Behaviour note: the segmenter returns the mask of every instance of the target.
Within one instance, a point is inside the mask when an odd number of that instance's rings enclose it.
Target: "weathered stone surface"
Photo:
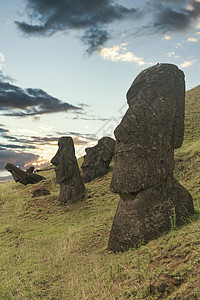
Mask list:
[[[82,177],[83,177],[84,182],[89,182],[93,180],[98,177],[100,177],[106,174],[108,170],[109,166],[110,163],[114,154],[115,144],[115,140],[109,137],[102,137],[98,142],[98,144],[93,147],[87,148],[85,149],[86,153],[84,157],[84,161],[81,167],[83,171]]]
[[[41,188],[34,190],[33,193],[33,197],[40,197],[48,195],[50,195],[50,193],[47,189]]]
[[[33,173],[34,171],[34,166],[29,167],[26,171],[28,173]]]
[[[184,73],[174,65],[168,64],[158,64],[141,72],[136,78],[127,93],[127,99],[129,107],[122,120],[115,130],[116,142],[113,175],[111,185],[111,191],[116,192],[120,194],[120,200],[111,231],[109,240],[108,249],[115,251],[122,251],[132,247],[137,247],[140,240],[146,242],[157,237],[170,228],[170,217],[174,207],[175,209],[177,225],[185,222],[188,216],[194,213],[192,198],[188,191],[183,188],[173,177],[174,161],[174,149],[180,147],[183,141],[184,127],[185,91]]]
[[[10,163],[7,163],[7,164],[5,168],[12,174],[13,178],[16,182],[19,182],[25,185],[29,184],[33,184],[37,183],[42,180],[45,179],[44,177],[37,174],[29,173],[26,172],[17,167]]]
[[[56,174],[56,179],[60,186],[60,192],[59,199],[62,204],[73,203],[78,201],[84,196],[85,188],[83,180],[81,177],[75,155],[75,151],[73,141],[71,137],[61,137],[58,142],[58,150],[55,156],[52,158],[51,163],[56,166],[55,170]]]

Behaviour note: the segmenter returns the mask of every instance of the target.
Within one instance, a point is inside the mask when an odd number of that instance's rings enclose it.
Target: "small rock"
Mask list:
[[[47,189],[41,188],[34,190],[33,195],[33,197],[39,197],[43,196],[50,195],[50,193]]]

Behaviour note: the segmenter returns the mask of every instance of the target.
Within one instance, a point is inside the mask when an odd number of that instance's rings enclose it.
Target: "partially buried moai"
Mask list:
[[[109,238],[108,249],[115,251],[124,251],[131,247],[134,248],[143,242],[145,243],[160,236],[164,232],[170,229],[171,224],[169,219],[176,218],[176,224],[179,225],[185,223],[189,215],[194,214],[193,201],[189,192],[175,180],[173,175],[174,163],[174,150],[182,146],[184,131],[185,89],[184,73],[177,66],[170,64],[158,64],[141,72],[135,79],[127,93],[127,100],[129,107],[122,120],[115,130],[116,144],[115,150],[113,174],[111,184],[111,191],[119,193],[120,199],[113,223]]]
[[[55,170],[56,174],[56,179],[60,186],[60,192],[59,199],[62,204],[74,203],[80,200],[84,196],[85,188],[84,183],[81,177],[75,155],[75,152],[73,140],[71,137],[60,137],[58,143],[58,150],[55,156],[52,158],[51,163],[56,166]]]
[[[113,157],[115,148],[115,140],[109,137],[102,137],[94,147],[89,147],[85,149],[86,153],[84,157],[84,161],[81,167],[83,172],[82,176],[84,181],[85,182],[89,182],[93,180],[106,174],[109,168],[110,163]]]

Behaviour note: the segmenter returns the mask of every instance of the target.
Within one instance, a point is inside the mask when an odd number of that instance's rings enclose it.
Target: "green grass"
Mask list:
[[[107,246],[110,230],[119,199],[119,195],[109,192],[109,186],[112,174],[112,163],[108,174],[86,185],[87,192],[85,198],[78,203],[67,206],[61,206],[57,200],[59,192],[59,187],[56,182],[54,169],[44,171],[39,173],[47,178],[45,180],[35,185],[24,186],[13,181],[0,184],[0,299],[65,299],[171,299],[200,299],[200,220],[198,212],[193,216],[188,224],[170,232],[138,249],[131,249],[124,253],[115,254],[107,250]],[[186,121],[185,140],[183,146],[176,150],[175,157],[176,163],[175,176],[193,195],[196,211],[200,210],[200,172],[199,149],[199,120],[196,116],[200,109],[200,86],[187,92],[186,107]],[[38,187],[48,188],[52,195],[38,198],[32,198],[32,191]]]

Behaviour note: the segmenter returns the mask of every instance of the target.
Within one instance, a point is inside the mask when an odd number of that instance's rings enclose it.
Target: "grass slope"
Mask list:
[[[106,250],[110,229],[119,199],[118,195],[109,192],[109,186],[112,174],[112,164],[108,174],[86,185],[87,193],[84,201],[65,207],[61,206],[57,200],[59,188],[56,183],[54,169],[40,172],[47,179],[37,184],[25,187],[12,181],[0,185],[0,299],[95,299],[183,299],[192,300],[200,299],[200,221],[198,213],[187,224],[176,230],[172,230],[158,239],[136,249],[131,249],[127,252],[115,254]],[[184,145],[175,153],[176,165],[175,175],[179,180],[193,195],[196,210],[200,209],[200,158],[199,135],[200,121],[199,117],[200,109],[200,86],[187,92],[186,103],[186,127]],[[32,198],[32,193],[38,186],[50,189],[51,195],[39,198]]]

